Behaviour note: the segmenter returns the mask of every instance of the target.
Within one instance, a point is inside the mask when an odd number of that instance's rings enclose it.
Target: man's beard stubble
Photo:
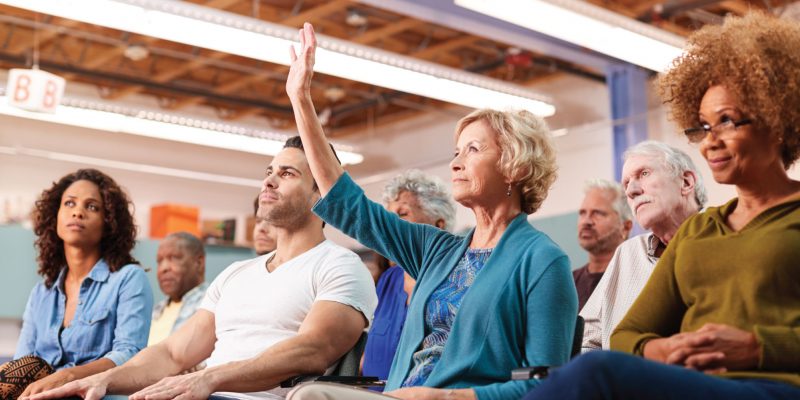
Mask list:
[[[285,197],[278,195],[279,202],[270,206],[265,206],[259,207],[259,217],[265,219],[270,225],[284,229],[291,230],[301,227],[308,221],[312,214],[310,205],[301,200],[299,201],[285,201]]]

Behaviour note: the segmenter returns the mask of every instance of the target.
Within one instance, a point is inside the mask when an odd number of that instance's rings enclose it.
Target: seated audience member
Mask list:
[[[362,371],[364,376],[376,376],[383,380],[387,379],[393,358],[395,354],[407,313],[408,304],[416,281],[400,267],[395,265],[387,269],[380,277],[377,283],[378,304],[373,323],[368,335],[365,350]],[[384,189],[382,199],[387,209],[396,214],[402,219],[411,222],[432,225],[448,231],[452,229],[455,217],[455,207],[445,186],[439,179],[429,176],[418,170],[409,170],[391,180]]]
[[[583,307],[602,277],[617,247],[628,238],[632,225],[632,219],[631,210],[627,207],[625,193],[618,183],[601,179],[596,179],[586,183],[584,190],[585,196],[579,210],[578,221],[578,237],[579,245],[590,254],[588,263],[572,272],[578,295],[578,305],[580,311]]]
[[[429,225],[407,222],[370,200],[336,161],[318,120],[310,94],[316,40],[310,23],[301,30],[302,53],[293,57],[286,86],[311,169],[323,196],[313,209],[323,220],[398,264],[417,281],[386,387],[388,396],[400,398],[425,398],[506,399],[520,397],[538,381],[508,381],[510,370],[522,365],[560,365],[568,360],[577,312],[577,299],[566,255],[555,243],[528,223],[527,216],[539,208],[556,176],[555,150],[543,120],[526,111],[477,110],[459,121],[455,134],[456,150],[451,165],[454,199],[475,213],[477,227],[461,237]],[[381,399],[385,395],[342,385],[310,384],[297,387],[289,399]]]
[[[622,182],[627,194],[627,200],[631,210],[635,210],[635,217],[639,225],[651,232],[636,236],[624,242],[618,247],[594,293],[580,313],[586,322],[583,340],[583,350],[609,349],[611,333],[624,316],[646,283],[656,263],[684,220],[698,212],[706,202],[706,195],[701,176],[694,164],[687,154],[663,143],[652,141],[647,141],[638,144],[626,151],[623,156],[625,161],[622,173]]]
[[[255,222],[253,230],[253,247],[256,255],[260,256],[271,252],[275,250],[277,246],[274,230],[264,218],[259,217],[258,209],[259,207],[259,198],[257,197],[254,203],[254,210]]]
[[[77,395],[89,400],[97,400],[109,393],[133,393],[129,399],[204,399],[216,392],[233,398],[280,398],[279,383],[293,376],[323,373],[353,346],[370,323],[377,301],[373,283],[364,265],[356,254],[327,240],[323,233],[323,222],[310,211],[320,196],[298,136],[289,139],[267,168],[260,198],[259,216],[275,228],[277,251],[248,260],[234,263],[214,279],[197,311],[179,330],[157,345],[148,347],[124,365],[31,398],[59,398]],[[204,361],[208,364],[204,370],[174,376]]]
[[[152,293],[145,272],[130,254],[135,244],[136,230],[128,196],[112,178],[95,169],[81,169],[63,177],[42,193],[36,203],[33,216],[39,267],[38,272],[44,279],[32,289],[24,312],[22,328],[14,359],[0,369],[0,398],[9,399],[35,394],[122,364],[146,346],[153,302]]]
[[[658,81],[662,96],[671,107],[673,117],[705,158],[716,183],[734,185],[738,196],[720,207],[712,207],[687,219],[670,241],[643,290],[611,336],[611,349],[632,353],[588,352],[553,373],[527,399],[681,399],[724,400],[800,399],[800,287],[800,182],[790,178],[786,172],[800,154],[800,26],[798,22],[754,12],[744,17],[726,17],[722,25],[707,25],[690,36],[688,49]]]
[[[168,297],[154,306],[148,345],[157,344],[179,329],[195,312],[198,306],[204,297],[208,285],[204,282],[205,276],[205,252],[203,244],[198,238],[188,232],[178,232],[169,235],[162,240],[157,251],[157,276],[160,289]]]

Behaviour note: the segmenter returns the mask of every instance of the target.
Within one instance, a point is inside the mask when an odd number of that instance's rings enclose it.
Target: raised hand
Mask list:
[[[286,85],[286,91],[291,101],[307,98],[310,98],[310,90],[314,64],[315,62],[316,38],[312,24],[304,23],[304,27],[299,30],[300,49],[299,54],[295,52],[294,46],[290,46],[290,55],[291,63]]]

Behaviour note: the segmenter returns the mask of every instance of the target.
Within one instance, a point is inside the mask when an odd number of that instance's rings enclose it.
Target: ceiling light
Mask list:
[[[354,27],[358,27],[365,26],[368,22],[367,18],[362,14],[356,10],[352,10],[348,12],[345,22],[349,25]]]
[[[297,37],[297,29],[181,1],[163,0],[0,0],[2,4],[93,24],[283,65],[289,64],[288,48]],[[315,70],[321,73],[475,108],[522,108],[542,116],[552,116],[556,111],[550,99],[519,86],[476,74],[321,35],[319,35]]]
[[[173,168],[147,164],[126,162],[115,160],[84,156],[75,154],[28,148],[18,146],[12,147],[0,146],[0,154],[15,156],[25,156],[42,158],[57,161],[75,163],[81,165],[91,165],[103,168],[111,168],[141,173],[146,173],[172,177],[217,183],[255,188],[261,187],[262,180],[232,176],[215,174],[197,171]]]
[[[273,156],[282,150],[287,135],[262,131],[242,126],[143,109],[136,109],[78,98],[65,98],[53,114],[32,112],[9,106],[5,96],[0,96],[0,115],[5,115],[29,119],[117,133],[123,133],[212,147],[264,155]],[[344,165],[361,163],[364,156],[337,145],[337,154]]]
[[[145,47],[141,45],[131,45],[124,50],[123,55],[127,58],[135,62],[143,60],[149,56],[149,50]]]
[[[674,59],[681,55],[686,40],[679,36],[591,4],[584,1],[566,0],[455,0],[456,5],[484,14],[569,42],[579,45],[609,56],[659,72],[667,71]]]

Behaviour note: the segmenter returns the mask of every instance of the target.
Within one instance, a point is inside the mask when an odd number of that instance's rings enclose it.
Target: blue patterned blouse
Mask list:
[[[422,343],[422,348],[413,354],[413,366],[402,386],[406,387],[419,386],[423,385],[440,358],[449,335],[454,320],[463,298],[490,256],[493,249],[468,249],[464,256],[448,277],[431,295],[426,304],[425,319],[425,337]]]

